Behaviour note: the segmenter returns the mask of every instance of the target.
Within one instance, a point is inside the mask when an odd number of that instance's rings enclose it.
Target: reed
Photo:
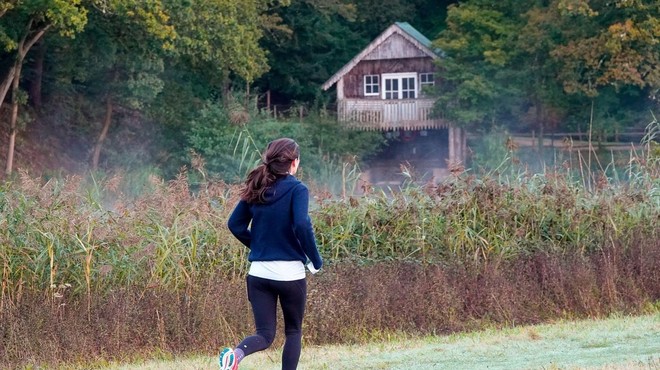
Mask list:
[[[321,250],[332,262],[349,261],[413,260],[428,263],[441,263],[455,260],[480,262],[515,258],[540,251],[567,253],[575,251],[585,254],[610,246],[626,247],[638,235],[654,241],[658,236],[657,221],[660,210],[657,158],[631,163],[631,182],[616,184],[609,178],[600,178],[592,190],[559,169],[539,174],[520,173],[507,177],[488,175],[480,178],[465,173],[453,176],[437,186],[418,186],[412,183],[397,192],[372,192],[359,197],[319,198],[312,212]],[[71,284],[70,293],[91,297],[118,287],[164,287],[175,290],[191,286],[212,272],[222,271],[229,276],[241,276],[246,270],[246,251],[229,233],[224,225],[238,197],[238,187],[221,183],[207,182],[191,193],[185,173],[169,183],[153,178],[153,191],[133,200],[112,191],[110,182],[117,179],[95,179],[90,182],[74,177],[42,183],[23,174],[18,182],[3,184],[0,205],[0,254],[3,268],[2,295],[4,304],[17,300],[25,289],[45,292],[65,284]]]
[[[313,187],[312,218],[328,275],[319,275],[310,289],[310,321],[315,328],[308,340],[319,343],[353,339],[376,333],[468,329],[480,322],[526,322],[568,315],[600,315],[617,309],[638,310],[660,297],[660,280],[650,272],[657,268],[660,234],[660,174],[654,134],[648,134],[651,141],[643,153],[632,152],[624,181],[601,174],[590,179],[591,187],[565,168],[548,169],[535,175],[508,163],[506,173],[489,173],[479,177],[465,171],[455,173],[439,185],[415,184],[413,171],[408,171],[411,180],[400,191],[371,191],[361,196],[334,196]],[[6,359],[24,359],[31,354],[65,359],[70,342],[60,343],[56,332],[43,331],[46,324],[64,332],[73,327],[81,333],[67,337],[78,348],[99,348],[92,343],[110,343],[117,356],[134,348],[192,349],[196,346],[217,346],[249,330],[242,314],[248,311],[241,280],[246,275],[248,250],[232,237],[225,224],[239,196],[238,186],[206,179],[192,190],[186,171],[168,183],[152,175],[147,182],[149,190],[134,198],[121,191],[121,176],[70,177],[45,181],[22,174],[13,182],[0,183],[0,300],[1,336],[9,338],[0,351]],[[249,164],[254,144],[244,135],[238,152]],[[351,182],[358,170],[347,164],[341,178]],[[411,298],[404,305],[397,298],[403,288]],[[228,295],[232,300],[231,310],[220,301]]]

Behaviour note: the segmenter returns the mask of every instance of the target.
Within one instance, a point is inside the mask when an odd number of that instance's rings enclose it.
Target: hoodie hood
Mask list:
[[[271,188],[267,190],[265,196],[266,200],[266,204],[274,203],[275,202],[284,196],[294,188],[302,182],[290,174],[277,180]]]

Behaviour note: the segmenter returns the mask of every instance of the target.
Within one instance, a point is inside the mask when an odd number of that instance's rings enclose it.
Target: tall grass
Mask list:
[[[187,181],[182,177],[165,185],[157,179],[153,179],[155,190],[131,202],[112,190],[114,178],[105,183],[95,181],[90,189],[80,176],[42,183],[23,174],[18,182],[4,184],[0,201],[0,254],[4,272],[2,293],[10,302],[19,299],[22,291],[33,290],[49,293],[68,283],[72,294],[88,294],[126,286],[135,287],[160,286],[176,289],[188,286],[206,274],[219,270],[232,274],[242,274],[245,269],[245,250],[230,238],[225,226],[227,214],[226,208],[233,206],[235,192],[230,192],[227,186],[220,184],[208,184],[194,195],[189,190]],[[111,208],[104,207],[112,200]]]
[[[592,190],[559,169],[533,174],[522,171],[513,175],[492,174],[480,177],[464,173],[453,175],[437,186],[419,186],[412,184],[397,192],[372,192],[360,197],[328,197],[327,193],[317,193],[313,216],[322,254],[335,263],[343,260],[356,261],[410,260],[437,263],[456,260],[480,262],[514,258],[539,252],[587,254],[607,247],[626,248],[635,240],[658,241],[657,221],[660,214],[659,158],[649,155],[634,157],[629,168],[631,182],[621,183],[601,175]],[[238,196],[237,187],[218,182],[205,182],[193,193],[183,172],[176,180],[166,183],[154,176],[150,181],[153,190],[130,200],[118,190],[120,178],[90,179],[74,176],[60,180],[51,179],[44,183],[23,173],[16,182],[3,184],[0,190],[0,255],[3,270],[2,305],[20,300],[22,293],[28,290],[52,294],[68,284],[67,294],[91,295],[121,286],[184,288],[217,271],[234,276],[241,276],[246,270],[246,251],[229,233],[224,225]],[[254,160],[249,136],[244,136],[242,146],[237,145],[247,163]],[[344,176],[351,179],[356,172],[345,164]]]
[[[439,185],[416,186],[412,181],[399,192],[372,192],[362,197],[323,203],[317,217],[318,234],[329,255],[336,259],[357,259],[376,260],[386,258],[419,260],[434,263],[453,260],[481,262],[514,258],[539,252],[566,254],[576,252],[584,255],[610,247],[625,248],[640,239],[657,241],[660,231],[657,226],[660,209],[660,157],[657,140],[660,135],[660,124],[655,118],[647,127],[643,152],[630,151],[629,161],[623,169],[613,163],[592,172],[564,166],[553,168],[546,167],[542,173],[531,173],[516,159],[515,148],[503,142],[503,160],[482,176],[455,172]]]
[[[639,311],[660,298],[660,279],[656,273],[660,259],[660,176],[658,156],[651,141],[644,153],[631,153],[627,183],[608,176],[596,176],[591,187],[562,167],[535,175],[522,169],[483,176],[456,172],[439,185],[417,185],[410,180],[402,190],[336,198],[312,186],[314,207],[311,215],[326,267],[310,287],[309,340],[315,344],[359,339],[392,331],[424,333],[471,329],[484,322],[534,322],[554,317],[600,315],[617,310]],[[201,181],[193,192],[185,171],[170,182],[151,176],[148,191],[133,199],[122,192],[121,177],[95,178],[71,177],[45,181],[22,174],[14,181],[0,185],[0,337],[0,367],[37,357],[46,362],[72,358],[71,348],[84,349],[90,357],[109,350],[114,357],[141,349],[180,350],[208,349],[232,341],[250,330],[246,317],[247,308],[242,279],[246,275],[248,250],[232,237],[224,224],[238,198],[238,187],[215,181]],[[245,136],[238,148],[249,164],[253,146]],[[349,180],[356,172],[347,166],[343,176]],[[399,300],[404,289],[408,300]]]
[[[574,251],[584,253],[599,250],[608,246],[627,246],[640,235],[652,240],[658,236],[657,219],[660,209],[653,191],[640,191],[638,186],[615,190],[606,186],[594,193],[588,191],[562,174],[549,172],[541,175],[523,175],[514,183],[503,183],[492,177],[478,178],[472,176],[450,179],[439,186],[424,189],[411,186],[389,198],[381,194],[324,204],[316,219],[319,238],[323,241],[323,246],[334,259],[353,258],[410,258],[432,262],[455,258],[482,261],[514,257],[539,251],[568,253]],[[656,189],[658,185],[647,184],[649,190]]]

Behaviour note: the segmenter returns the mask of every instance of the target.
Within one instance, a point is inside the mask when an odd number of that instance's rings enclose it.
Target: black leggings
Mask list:
[[[248,298],[251,304],[254,316],[256,331],[255,335],[245,338],[238,346],[246,356],[255,352],[264,350],[270,346],[275,338],[276,328],[277,301],[279,297],[284,318],[285,342],[282,355],[282,370],[293,370],[297,368],[301,351],[302,325],[306,300],[306,279],[291,281],[278,281],[261,278],[248,275],[247,282]]]

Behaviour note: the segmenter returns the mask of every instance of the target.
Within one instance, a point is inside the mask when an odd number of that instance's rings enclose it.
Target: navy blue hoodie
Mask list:
[[[262,204],[255,203],[251,204],[241,200],[232,213],[228,221],[228,226],[233,235],[246,246],[250,249],[248,261],[294,261],[299,260],[305,264],[308,258],[312,263],[315,269],[320,269],[323,263],[317,248],[311,221],[308,214],[309,200],[308,188],[291,174],[277,180],[271,188],[266,192],[266,203]]]

